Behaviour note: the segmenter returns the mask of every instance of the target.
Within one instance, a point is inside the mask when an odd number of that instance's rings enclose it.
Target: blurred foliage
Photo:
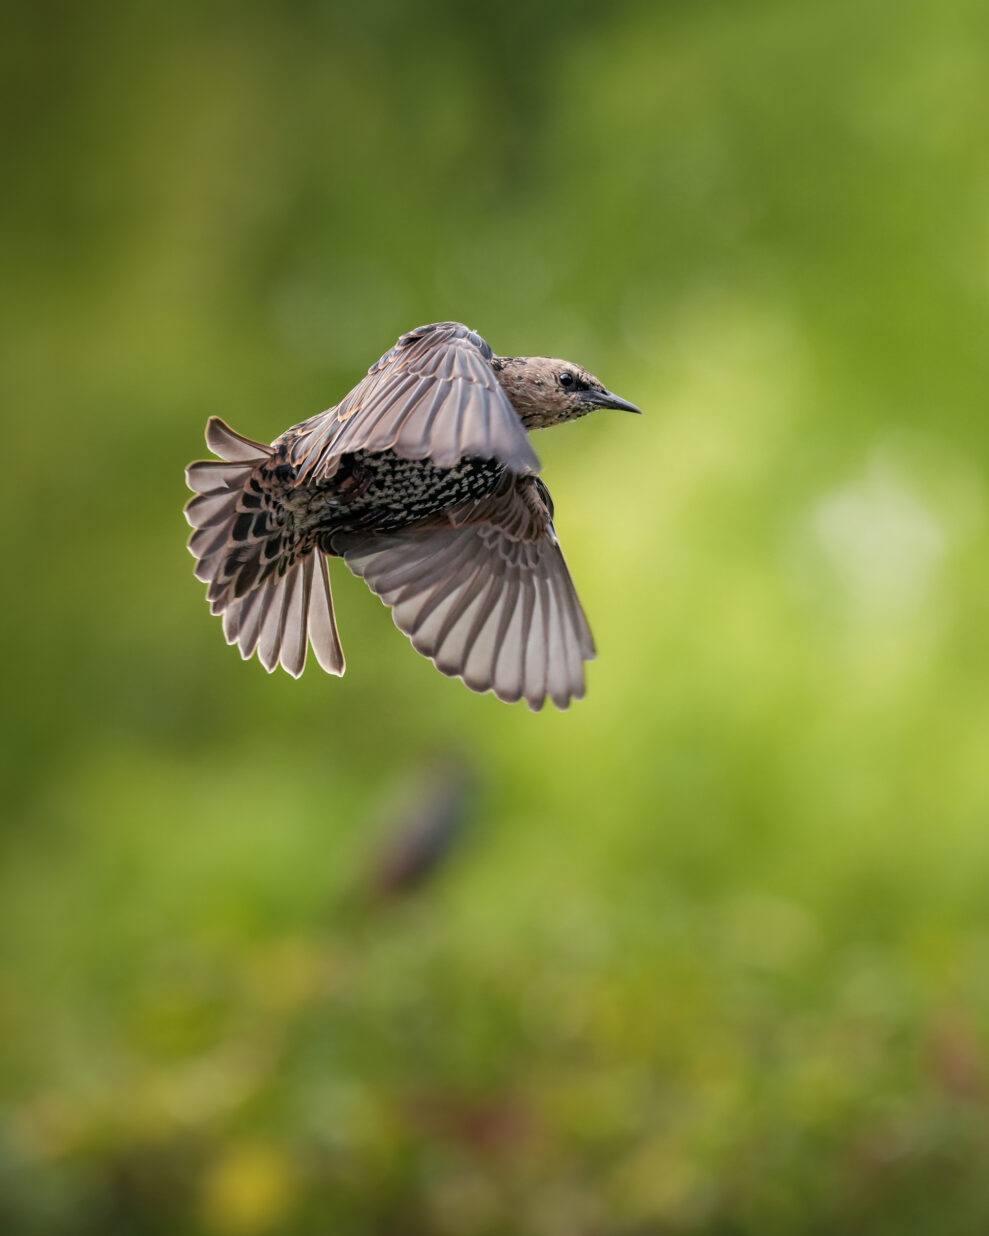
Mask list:
[[[478,11],[453,3],[50,3],[7,8],[0,60],[5,105],[0,367],[8,455],[3,744],[5,822],[0,837],[0,1229],[17,1234],[517,1233],[535,1236],[844,1232],[957,1235],[989,1231],[989,687],[986,488],[989,307],[989,10],[981,0],[513,2]],[[648,411],[641,420],[603,414],[536,440],[558,508],[558,527],[600,646],[586,700],[562,716],[477,698],[417,657],[361,583],[334,571],[348,676],[269,677],[225,647],[184,548],[182,472],[212,412],[262,440],[335,401],[404,328],[451,316],[476,326],[498,351],[571,355]]]

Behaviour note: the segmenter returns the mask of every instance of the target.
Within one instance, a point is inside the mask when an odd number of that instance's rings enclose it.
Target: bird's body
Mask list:
[[[506,470],[495,461],[467,457],[449,468],[439,468],[428,461],[403,459],[391,451],[373,452],[359,451],[342,456],[338,470],[328,480],[300,487],[293,485],[282,501],[296,509],[303,524],[311,522],[314,531],[326,541],[325,551],[330,553],[333,532],[394,531],[461,504],[479,499],[491,493]],[[276,458],[287,445],[280,440],[275,444]]]
[[[459,323],[438,323],[405,334],[340,404],[288,430],[269,447],[241,437],[215,417],[207,425],[207,443],[221,460],[195,463],[187,471],[188,485],[199,495],[186,506],[187,519],[196,530],[189,543],[214,613],[223,613],[226,638],[272,670],[279,662],[296,677],[304,667],[308,640],[324,670],[341,674],[345,665],[333,617],[325,557],[341,556],[393,610],[396,623],[443,672],[462,677],[469,687],[540,707],[547,693],[560,708],[584,692],[583,662],[594,656],[593,642],[552,527],[552,505],[525,429],[575,418],[600,406],[634,409],[577,366],[548,358],[497,358],[482,338]]]

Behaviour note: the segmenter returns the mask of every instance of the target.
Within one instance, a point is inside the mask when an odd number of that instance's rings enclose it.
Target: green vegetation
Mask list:
[[[8,564],[4,606],[3,828],[0,834],[0,1230],[21,1236],[253,1236],[352,1233],[632,1236],[659,1233],[971,1236],[989,1231],[989,618],[987,496],[989,357],[989,10],[981,0],[507,3],[484,15],[454,3],[160,5],[21,5],[0,47],[9,159],[0,209],[6,252],[0,298]],[[475,325],[499,351],[572,355],[648,413],[642,419],[604,414],[536,438],[557,507],[558,528],[600,646],[586,700],[566,714],[534,714],[471,694],[417,657],[361,582],[333,572],[348,676],[269,677],[225,647],[184,547],[182,466],[198,454],[209,413],[262,440],[335,401],[404,328],[450,316]],[[438,758],[473,770],[464,835],[432,878],[403,896],[373,892],[371,872],[419,777],[442,795]]]

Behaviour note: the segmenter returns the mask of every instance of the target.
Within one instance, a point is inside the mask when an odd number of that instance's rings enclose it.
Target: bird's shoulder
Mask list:
[[[445,321],[422,325],[404,333],[368,370],[369,376],[393,365],[408,366],[448,348],[472,348],[495,371],[495,355],[489,343],[477,332],[463,323],[452,321]]]

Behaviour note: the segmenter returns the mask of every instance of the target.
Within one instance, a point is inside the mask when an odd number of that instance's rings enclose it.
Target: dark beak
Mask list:
[[[604,409],[615,409],[633,413],[641,414],[641,409],[635,405],[606,390],[590,392],[593,403],[598,407]]]

